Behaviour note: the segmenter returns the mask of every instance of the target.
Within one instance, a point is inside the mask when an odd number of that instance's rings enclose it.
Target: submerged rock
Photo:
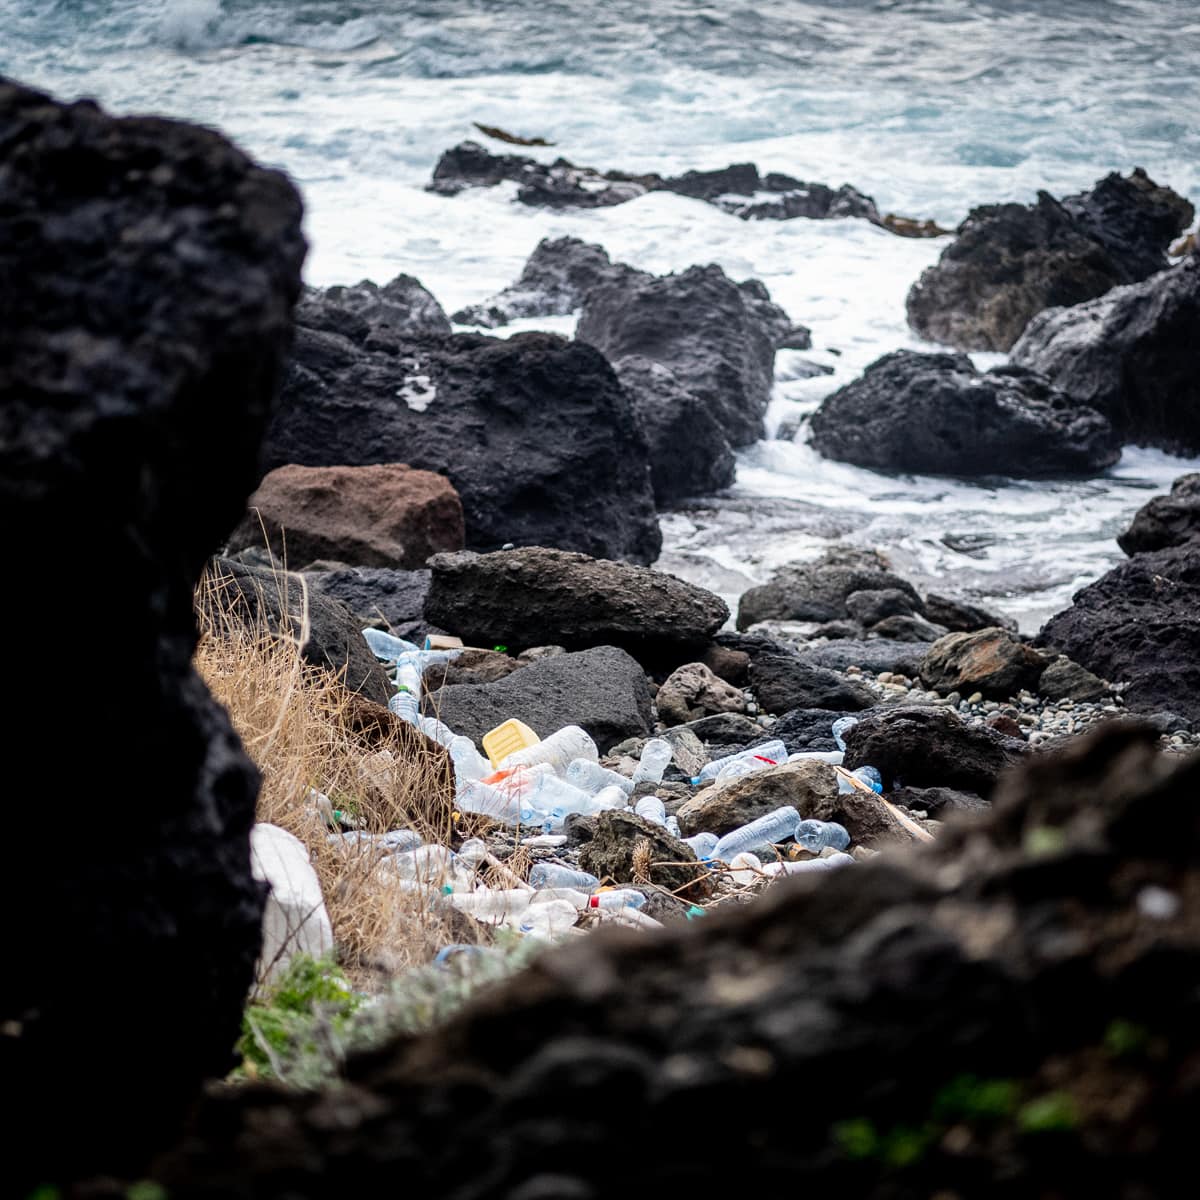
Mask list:
[[[433,573],[425,608],[426,619],[475,645],[491,646],[500,642],[513,652],[550,642],[575,650],[599,645],[619,646],[648,661],[678,665],[705,644],[728,617],[728,609],[718,596],[663,572],[551,549],[531,547],[483,555],[469,553],[438,555],[430,563]]]
[[[1090,191],[1058,201],[1041,191],[1035,205],[1006,204],[973,209],[937,263],[926,270],[907,296],[908,323],[923,337],[965,350],[1009,351],[1034,315],[1054,306],[1075,305],[1102,295],[1115,286],[1137,282],[1167,266],[1166,252],[1172,239],[1190,225],[1195,210],[1172,190],[1158,186],[1139,168],[1126,178],[1112,173]]]
[[[1124,441],[1192,455],[1200,452],[1200,381],[1195,334],[1200,325],[1200,256],[1191,255],[1178,265],[1131,286],[1118,288],[1091,303],[1048,311],[1035,318],[1013,350],[1013,362],[1038,370],[1078,402],[1104,412]]]
[[[266,469],[282,465],[333,466],[399,462],[446,474],[462,499],[467,546],[491,550],[507,543],[546,544],[640,562],[654,561],[661,544],[649,474],[648,454],[630,400],[603,357],[590,347],[547,334],[523,334],[504,341],[471,334],[419,338],[368,336],[362,340],[301,327],[279,409],[270,427],[264,453]]]
[[[1200,544],[1193,542],[1153,552],[1138,554],[1074,595],[1072,606],[1051,618],[1039,633],[1038,643],[1062,652],[1092,672],[1114,683],[1128,682],[1123,698],[1130,711],[1152,713],[1164,709],[1179,713],[1194,723],[1200,720]]]
[[[829,396],[811,419],[813,447],[828,457],[878,469],[963,476],[1053,477],[1095,473],[1117,462],[1121,443],[1106,417],[1054,387],[1035,372],[1007,365],[980,374],[966,355],[925,354],[899,350],[876,360],[862,377]]]
[[[258,774],[190,663],[197,638],[193,594],[204,564],[239,516],[254,484],[258,447],[286,356],[304,252],[299,195],[283,174],[262,169],[213,130],[159,118],[112,118],[89,100],[65,104],[0,79],[0,519],[9,555],[39,584],[1,590],[8,678],[19,701],[6,719],[6,782],[31,819],[51,821],[53,849],[40,854],[14,829],[1,884],[8,963],[0,978],[0,1077],[14,1102],[7,1119],[3,1191],[23,1196],[54,1183],[65,1194],[82,1174],[141,1178],[147,1160],[176,1129],[205,1080],[228,1072],[260,944],[264,893],[251,871],[249,833],[255,817]],[[61,613],[62,628],[47,627],[46,595],[78,597],[78,613]],[[55,663],[88,663],[83,687]]]

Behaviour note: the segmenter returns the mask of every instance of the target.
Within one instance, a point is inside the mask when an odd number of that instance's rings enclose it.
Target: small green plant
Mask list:
[[[1049,1133],[1068,1132],[1076,1129],[1079,1123],[1079,1117],[1074,1099],[1067,1092],[1055,1091],[1036,1098],[1023,1105],[1017,1113],[1017,1125],[1024,1133]]]
[[[932,1115],[936,1120],[948,1122],[962,1120],[967,1122],[997,1120],[1010,1116],[1017,1108],[1020,1097],[1019,1086],[1016,1081],[1008,1079],[984,1079],[965,1073],[951,1081],[935,1097],[932,1108]]]
[[[1114,1019],[1106,1029],[1103,1040],[1105,1049],[1113,1058],[1131,1058],[1136,1057],[1145,1051],[1151,1038],[1149,1032],[1144,1026],[1122,1019]]]
[[[837,1123],[832,1128],[833,1139],[847,1157],[854,1160],[879,1160],[891,1168],[902,1169],[919,1161],[939,1132],[932,1126],[898,1126],[881,1133],[869,1118],[857,1118]]]
[[[879,1154],[881,1141],[873,1121],[866,1118],[858,1118],[839,1122],[832,1127],[833,1140],[848,1158],[859,1160],[875,1158]]]

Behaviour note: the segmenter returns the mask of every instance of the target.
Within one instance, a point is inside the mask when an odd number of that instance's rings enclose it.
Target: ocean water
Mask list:
[[[1144,166],[1155,178],[1200,201],[1200,7],[1191,0],[782,0],[770,5],[732,0],[423,0],[0,0],[0,72],[66,96],[93,96],[117,112],[159,112],[220,126],[260,159],[288,170],[306,195],[310,283],[383,281],[402,271],[418,275],[450,311],[505,287],[541,237],[570,234],[603,243],[614,256],[658,273],[716,261],[735,277],[759,276],[795,319],[813,328],[814,352],[780,354],[769,439],[741,453],[733,491],[664,516],[664,566],[732,598],[784,562],[811,557],[833,541],[880,547],[925,586],[967,593],[1017,617],[1029,631],[1122,557],[1112,538],[1144,500],[1199,464],[1133,448],[1103,478],[1046,484],[882,475],[823,460],[807,446],[803,416],[883,352],[920,345],[904,324],[904,293],[944,243],[902,240],[858,221],[742,222],[695,200],[655,194],[607,211],[548,213],[515,204],[511,186],[444,199],[423,192],[439,153],[486,123],[557,143],[529,153],[607,167],[667,172],[747,161],[816,181],[855,184],[887,210],[955,225],[973,205],[1079,190],[1109,171]],[[834,375],[799,380],[797,358],[827,362]],[[530,323],[571,331],[570,318]]]

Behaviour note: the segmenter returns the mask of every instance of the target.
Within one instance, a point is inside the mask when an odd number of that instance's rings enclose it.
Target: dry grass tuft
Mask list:
[[[280,826],[298,837],[309,849],[331,919],[339,961],[357,987],[375,991],[405,969],[426,962],[445,943],[487,939],[489,931],[456,914],[431,909],[430,901],[440,890],[441,878],[419,883],[414,891],[389,868],[381,869],[378,850],[368,844],[353,846],[336,837],[312,794],[319,791],[368,834],[413,828],[427,841],[449,846],[452,835],[453,778],[445,751],[381,709],[350,693],[336,676],[305,661],[301,652],[308,632],[303,618],[274,632],[262,616],[251,618],[232,579],[209,570],[197,590],[196,606],[201,634],[194,664],[217,700],[227,709],[247,751],[263,775],[256,819]],[[281,576],[278,609],[287,613]],[[294,595],[298,575],[288,579]]]

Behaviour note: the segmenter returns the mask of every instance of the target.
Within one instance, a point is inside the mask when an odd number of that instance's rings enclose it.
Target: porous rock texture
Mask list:
[[[950,633],[930,647],[921,664],[921,677],[926,686],[947,694],[956,691],[967,695],[977,691],[986,697],[1005,699],[1015,696],[1023,689],[1035,689],[1047,665],[1042,655],[1005,629],[992,628],[966,633]]]
[[[718,596],[664,572],[542,547],[528,547],[481,555],[468,551],[431,558],[432,580],[425,604],[426,619],[475,645],[489,647],[501,643],[514,652],[550,642],[574,650],[604,644],[622,647],[638,658],[673,667],[687,661],[696,648],[703,647],[728,617],[728,608]]]
[[[462,549],[464,538],[462,503],[445,476],[396,463],[355,467],[308,467],[289,465],[270,471],[247,502],[247,515],[230,537],[230,551],[267,544],[278,559],[298,568],[320,559],[356,566],[420,569],[432,553]]]
[[[360,326],[343,333],[303,325],[302,319],[280,404],[267,436],[263,464],[267,470],[283,465],[330,466],[399,462],[446,474],[462,499],[467,546],[492,550],[506,544],[545,544],[644,563],[655,560],[661,545],[645,443],[628,396],[604,358],[592,348],[546,333],[529,333],[502,340],[476,335],[410,335]]]
[[[1138,283],[1116,289],[1091,303],[1047,311],[1035,318],[1013,350],[1012,362],[1038,370],[1077,400],[1104,413],[1124,440],[1190,456],[1200,452],[1200,380],[1196,332],[1200,324],[1200,256],[1193,254],[1178,265]]]
[[[399,1178],[426,1196],[597,1199],[612,1193],[614,1144],[633,1161],[651,1163],[655,1187],[710,1190],[718,1175],[746,1177],[745,1148],[752,1147],[755,1184],[780,1191],[885,1200],[957,1196],[1166,1196],[1192,1168],[1200,1086],[1194,1067],[1200,1042],[1199,828],[1194,805],[1200,762],[1159,757],[1150,734],[1117,728],[1100,732],[1060,756],[1041,756],[1000,788],[993,811],[944,829],[934,845],[780,885],[761,900],[652,937],[616,933],[548,954],[428,1036],[403,1038],[351,1062],[338,1091],[299,1096],[261,1085],[212,1096],[180,1150],[157,1171],[173,1199],[383,1193]]]
[[[1139,281],[1167,266],[1166,252],[1173,238],[1192,222],[1193,206],[1170,189],[1155,184],[1140,168],[1126,176],[1111,173],[1091,190],[1059,201],[1042,191],[1033,205],[1014,203],[986,206],[972,210],[937,263],[924,272],[907,297],[908,323],[923,337],[965,350],[1009,351],[1035,315],[1053,306],[1076,305],[1104,294],[1114,287]]]
[[[1038,635],[1038,644],[1061,651],[1095,674],[1114,683],[1128,683],[1123,695],[1130,711],[1150,714],[1164,709],[1182,715],[1194,723],[1200,719],[1200,543],[1188,543],[1134,556],[1074,595],[1072,606],[1051,618]]]
[[[1179,477],[1173,483],[1169,494],[1154,497],[1137,511],[1128,529],[1117,537],[1118,545],[1129,555],[1176,546],[1200,536],[1200,473],[1190,473]]]
[[[1120,456],[1120,441],[1106,416],[1050,385],[1045,378],[1026,368],[1002,366],[980,374],[966,355],[929,354],[900,350],[874,361],[862,376],[826,398],[811,420],[813,447],[828,457],[875,469],[963,476],[998,475],[1031,478],[1092,474],[1114,464]]]
[[[141,1172],[144,1157],[172,1131],[205,1078],[228,1070],[260,942],[263,892],[251,873],[249,840],[259,780],[232,729],[190,665],[196,636],[192,594],[206,560],[238,517],[254,484],[258,446],[286,354],[304,254],[299,196],[282,174],[261,169],[214,131],[156,118],[113,119],[91,102],[64,104],[0,79],[0,520],[8,551],[39,586],[0,588],[4,627],[27,632],[8,641],[4,667],[20,702],[7,719],[6,783],[13,798],[60,831],[52,851],[32,852],[15,830],[1,884],[8,962],[0,977],[0,1077],[14,1102],[6,1119],[4,1190],[18,1194],[89,1171]],[[42,596],[75,597],[78,611],[49,618]],[[60,669],[47,657],[65,652],[81,671]]]

